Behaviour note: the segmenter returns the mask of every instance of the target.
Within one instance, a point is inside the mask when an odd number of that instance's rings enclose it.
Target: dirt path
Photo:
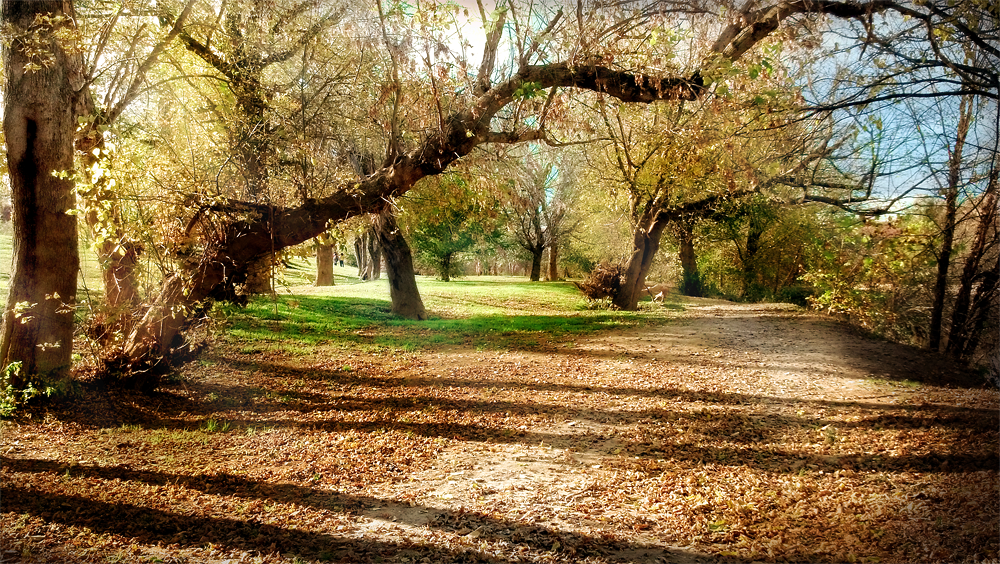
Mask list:
[[[74,405],[56,406],[4,425],[0,449],[4,495],[0,555],[8,561],[33,562],[566,562],[850,561],[855,562],[980,561],[1000,557],[998,393],[962,383],[968,376],[935,355],[859,336],[833,321],[786,305],[743,305],[697,299],[669,323],[547,344],[544,350],[485,351],[457,348],[428,353],[370,355],[337,349],[296,356],[216,350],[185,370],[185,378],[154,398],[100,393]]]
[[[970,377],[947,361],[906,346],[864,338],[839,323],[785,304],[742,304],[706,299],[693,301],[678,321],[664,326],[580,339],[561,353],[483,353],[461,349],[433,355],[407,377],[462,378],[481,371],[484,366],[496,376],[512,377],[519,382],[547,383],[578,382],[588,391],[608,386],[609,379],[624,385],[653,382],[663,372],[689,375],[684,392],[711,403],[717,399],[712,392],[724,388],[724,395],[745,394],[748,402],[760,406],[759,414],[786,415],[789,406],[834,402],[853,406],[863,401],[869,409],[928,402],[928,390],[917,381],[960,382]],[[475,449],[464,443],[441,453],[436,464],[388,494],[419,490],[418,509],[392,504],[365,512],[372,519],[369,534],[392,524],[413,535],[415,530],[486,505],[486,511],[511,507],[515,522],[548,529],[577,531],[599,536],[609,519],[637,520],[637,516],[608,512],[597,522],[569,509],[579,501],[596,501],[588,494],[594,475],[579,469],[600,470],[605,459],[618,456],[632,445],[621,437],[620,428],[636,419],[624,404],[616,414],[604,411],[599,418],[568,403],[555,420],[524,429],[525,434],[543,437],[535,445],[525,441],[499,448]],[[691,563],[716,561],[718,555],[700,551],[694,546],[677,546],[638,530],[631,546],[606,549],[605,556],[616,561]],[[819,468],[811,462],[839,465],[842,457],[823,453],[793,461],[787,469]],[[490,528],[474,518],[455,521],[453,531],[476,539]],[[960,407],[968,390],[936,388],[933,397],[939,403],[951,399]],[[602,384],[595,388],[585,385],[595,373]],[[518,527],[501,531],[516,536]],[[623,399],[609,397],[610,403]]]

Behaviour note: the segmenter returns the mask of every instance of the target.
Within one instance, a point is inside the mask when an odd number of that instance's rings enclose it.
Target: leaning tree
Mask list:
[[[436,119],[399,135],[398,149],[376,172],[361,180],[345,181],[339,191],[284,206],[265,206],[254,202],[217,199],[205,207],[219,216],[212,237],[201,242],[196,256],[184,262],[184,267],[165,277],[157,297],[151,301],[134,331],[128,336],[122,363],[136,370],[154,368],[172,349],[194,307],[212,296],[231,279],[246,274],[248,267],[267,253],[303,242],[325,230],[330,222],[381,209],[389,197],[403,195],[420,179],[445,171],[452,163],[484,145],[547,139],[547,111],[566,90],[589,90],[623,102],[646,104],[663,100],[700,100],[725,78],[721,71],[784,25],[791,30],[799,23],[815,23],[817,16],[826,15],[869,22],[877,14],[891,12],[928,22],[932,32],[940,10],[935,4],[922,7],[890,2],[782,1],[727,10],[724,18],[709,13],[723,7],[665,3],[580,10],[570,16],[558,9],[545,16],[545,26],[535,26],[543,14],[513,2],[497,10],[494,30],[514,30],[510,42],[501,49],[502,33],[489,33],[478,72],[460,64],[463,73],[448,73],[451,65],[435,58],[439,45],[429,44],[425,58]],[[717,39],[689,65],[671,66],[648,56],[653,31],[671,25],[670,14],[685,13],[692,19],[704,16],[720,22],[715,35]]]
[[[398,67],[423,67],[425,80],[420,93],[394,88],[392,65],[365,77],[375,87],[380,105],[390,100],[401,116],[418,100],[430,100],[432,112],[423,112],[389,132],[391,149],[381,167],[363,179],[345,178],[332,191],[267,203],[233,194],[191,201],[186,232],[196,238],[139,314],[140,321],[126,338],[118,363],[135,374],[155,374],[181,340],[190,317],[213,298],[227,295],[227,286],[247,277],[252,266],[276,251],[304,242],[347,217],[381,210],[390,198],[404,194],[420,179],[440,173],[481,146],[551,139],[552,112],[570,91],[587,90],[626,103],[647,104],[663,100],[700,100],[728,80],[727,69],[778,29],[794,31],[816,23],[824,15],[863,22],[875,42],[880,28],[868,24],[879,14],[904,15],[928,24],[924,34],[936,37],[934,30],[944,16],[955,15],[952,8],[931,3],[916,5],[880,0],[864,2],[780,0],[737,7],[722,3],[667,2],[618,4],[567,11],[513,2],[502,4],[494,14],[480,63],[475,69],[445,35],[428,26],[410,46],[423,53],[420,57],[393,58]],[[717,39],[703,48],[679,35],[672,40],[689,54],[682,65],[651,48],[674,29],[700,19]],[[393,5],[391,16],[448,30],[446,15],[458,9],[449,5]],[[957,13],[954,35],[976,39],[975,33]],[[212,60],[220,54],[207,40],[185,43],[193,51],[205,49]],[[248,71],[258,67],[271,56],[257,52],[250,57]],[[979,69],[976,78],[996,79],[996,72]],[[360,14],[356,22],[373,21],[369,15]],[[262,99],[250,97],[255,108]],[[210,20],[200,33],[215,25]],[[248,147],[258,139],[247,137]],[[360,41],[368,48],[375,42]],[[351,30],[364,28],[357,22]]]

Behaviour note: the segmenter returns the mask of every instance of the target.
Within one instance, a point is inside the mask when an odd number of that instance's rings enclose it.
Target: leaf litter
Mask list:
[[[830,321],[777,306],[741,306],[706,300],[669,324],[555,341],[522,350],[480,351],[455,346],[428,352],[385,352],[370,354],[319,346],[310,354],[246,354],[222,344],[183,371],[183,379],[150,396],[88,388],[81,400],[38,407],[2,424],[2,543],[0,557],[14,562],[705,562],[716,561],[921,562],[984,561],[998,558],[1000,521],[998,393],[967,382],[969,376],[925,352],[863,338]]]

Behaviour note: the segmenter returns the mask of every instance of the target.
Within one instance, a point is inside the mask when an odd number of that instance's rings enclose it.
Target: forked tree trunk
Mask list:
[[[317,273],[315,283],[316,287],[329,286],[334,285],[334,243],[317,237],[316,242],[316,255]]]
[[[13,209],[13,266],[0,339],[0,368],[19,361],[22,368],[8,383],[19,389],[35,374],[49,380],[69,377],[73,344],[73,316],[79,266],[76,216],[66,213],[76,205],[72,181],[52,174],[73,171],[74,138],[77,125],[78,93],[82,85],[82,56],[68,53],[42,25],[35,28],[41,45],[30,45],[35,49],[41,48],[53,57],[52,64],[26,71],[25,65],[33,61],[18,41],[4,48],[4,125]],[[61,1],[24,2],[3,0],[0,21],[15,34],[26,34],[39,15],[65,15],[69,20],[56,28],[72,27],[73,3]]]
[[[954,305],[946,352],[958,358],[965,356],[967,343],[971,335],[970,310],[972,299],[972,290],[977,278],[981,278],[980,266],[993,246],[997,244],[995,237],[997,226],[998,184],[997,171],[993,171],[990,177],[986,194],[981,203],[981,211],[974,241],[966,259]]]
[[[538,246],[528,250],[532,253],[529,280],[535,282],[539,281],[541,276],[541,268],[542,258],[544,251],[544,247]]]
[[[957,202],[961,178],[962,154],[971,119],[972,96],[963,96],[960,105],[960,113],[957,128],[955,145],[950,153],[948,165],[949,169],[948,183],[945,196],[945,216],[942,228],[942,243],[938,258],[938,266],[932,305],[930,326],[928,332],[928,349],[937,351],[941,344],[943,315],[948,283],[948,277],[956,228]]]
[[[416,283],[411,250],[399,228],[391,208],[387,208],[376,216],[374,225],[379,245],[386,259],[387,274],[390,286],[391,309],[393,313],[414,320],[426,320],[427,315]]]
[[[363,238],[367,235],[363,234],[355,239],[353,246],[358,269],[358,278],[362,280],[366,280],[370,274],[367,271],[367,245]]]
[[[622,284],[618,294],[613,299],[613,304],[622,310],[633,311],[637,309],[638,301],[645,289],[645,280],[659,247],[662,234],[668,222],[658,219],[654,214],[653,219],[646,219],[640,222],[633,235],[633,249],[625,268]]]
[[[369,230],[366,238],[368,259],[370,270],[370,280],[379,280],[381,277],[381,272],[382,254],[375,228],[374,227]]]

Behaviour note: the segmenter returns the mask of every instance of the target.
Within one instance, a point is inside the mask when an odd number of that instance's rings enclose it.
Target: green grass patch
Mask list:
[[[295,355],[309,354],[311,346],[326,345],[369,351],[388,349],[410,351],[448,345],[462,345],[485,349],[535,349],[551,339],[666,320],[666,309],[623,312],[587,309],[586,301],[571,283],[529,283],[519,278],[479,277],[446,283],[419,276],[418,282],[430,319],[423,321],[408,321],[391,313],[387,281],[346,284],[325,288],[295,287],[290,294],[257,298],[244,308],[228,305],[219,308],[225,322],[224,338],[246,355],[278,350]]]
[[[79,245],[80,263],[80,272],[78,280],[78,290],[77,303],[83,303],[88,299],[103,300],[103,283],[101,275],[100,266],[95,253],[90,247],[91,243],[85,229],[81,229]],[[8,222],[0,222],[0,305],[5,305],[8,297],[10,280],[13,263],[13,241],[12,224]]]

